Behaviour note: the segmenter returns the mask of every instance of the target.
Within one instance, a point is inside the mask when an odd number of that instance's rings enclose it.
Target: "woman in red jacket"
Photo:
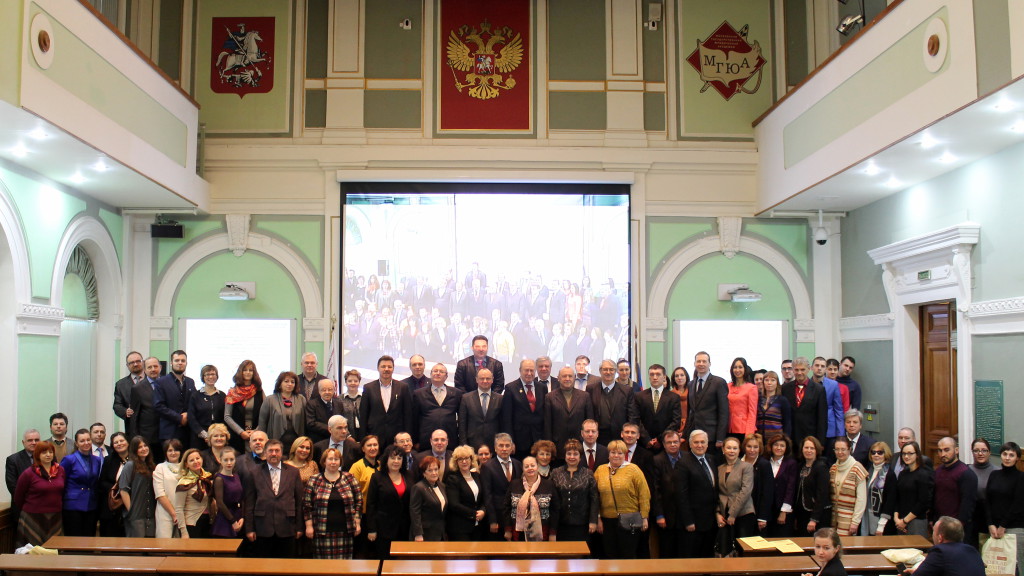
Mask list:
[[[44,441],[37,444],[33,453],[33,465],[22,473],[17,482],[13,501],[14,507],[21,510],[18,523],[16,547],[26,544],[41,545],[51,537],[60,534],[62,529],[62,516],[63,496],[65,481],[63,468],[55,461],[55,449],[52,443]]]

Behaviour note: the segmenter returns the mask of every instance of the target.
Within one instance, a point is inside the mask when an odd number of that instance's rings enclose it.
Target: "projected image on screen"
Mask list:
[[[628,357],[629,199],[623,187],[613,187],[617,194],[488,193],[414,194],[346,193],[344,252],[342,367],[359,369],[368,378],[376,378],[376,359],[384,353],[396,358],[396,379],[409,375],[408,357],[423,354],[429,367],[438,362],[448,364],[451,375],[457,361],[470,355],[473,336],[481,334],[489,338],[489,355],[504,363],[506,380],[516,379],[520,359],[550,356],[555,367],[572,363],[578,354],[588,355],[595,364],[604,358]]]

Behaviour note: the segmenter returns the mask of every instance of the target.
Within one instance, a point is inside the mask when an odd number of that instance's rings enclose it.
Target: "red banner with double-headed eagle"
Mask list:
[[[533,131],[532,89],[531,0],[442,0],[440,20],[438,82],[438,132],[509,132],[528,133]]]

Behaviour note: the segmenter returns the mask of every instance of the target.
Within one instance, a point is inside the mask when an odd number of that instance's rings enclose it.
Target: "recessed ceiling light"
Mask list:
[[[105,162],[103,158],[100,158],[92,165],[92,169],[98,172],[105,172],[110,169],[110,166]]]
[[[885,183],[886,186],[890,188],[898,188],[902,186],[902,184],[895,176],[891,176]]]
[[[42,140],[47,138],[48,136],[47,132],[40,127],[37,127],[28,133],[28,136],[36,140]]]
[[[997,101],[993,106],[993,109],[1000,112],[1005,112],[1013,109],[1016,107],[1013,101],[1008,98],[1004,96]]]
[[[955,162],[957,158],[949,152],[947,151],[939,158],[939,162],[947,164]]]
[[[929,133],[925,132],[922,137],[919,143],[925,149],[929,149],[935,146],[940,143]]]
[[[1010,130],[1014,132],[1024,132],[1024,120],[1021,120],[1011,125]]]
[[[11,149],[11,154],[18,158],[23,158],[27,155],[28,151],[22,143],[20,142]]]
[[[876,175],[881,172],[880,168],[873,161],[869,161],[863,172],[870,176]]]
[[[75,172],[70,178],[71,182],[75,184],[81,184],[85,182],[86,178],[79,172]]]

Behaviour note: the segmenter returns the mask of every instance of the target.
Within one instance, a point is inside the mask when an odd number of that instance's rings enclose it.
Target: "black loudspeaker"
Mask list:
[[[383,260],[378,260],[378,276],[387,276],[389,273],[389,265],[388,260]]]
[[[151,238],[162,238],[183,239],[183,226],[179,224],[151,224]]]

